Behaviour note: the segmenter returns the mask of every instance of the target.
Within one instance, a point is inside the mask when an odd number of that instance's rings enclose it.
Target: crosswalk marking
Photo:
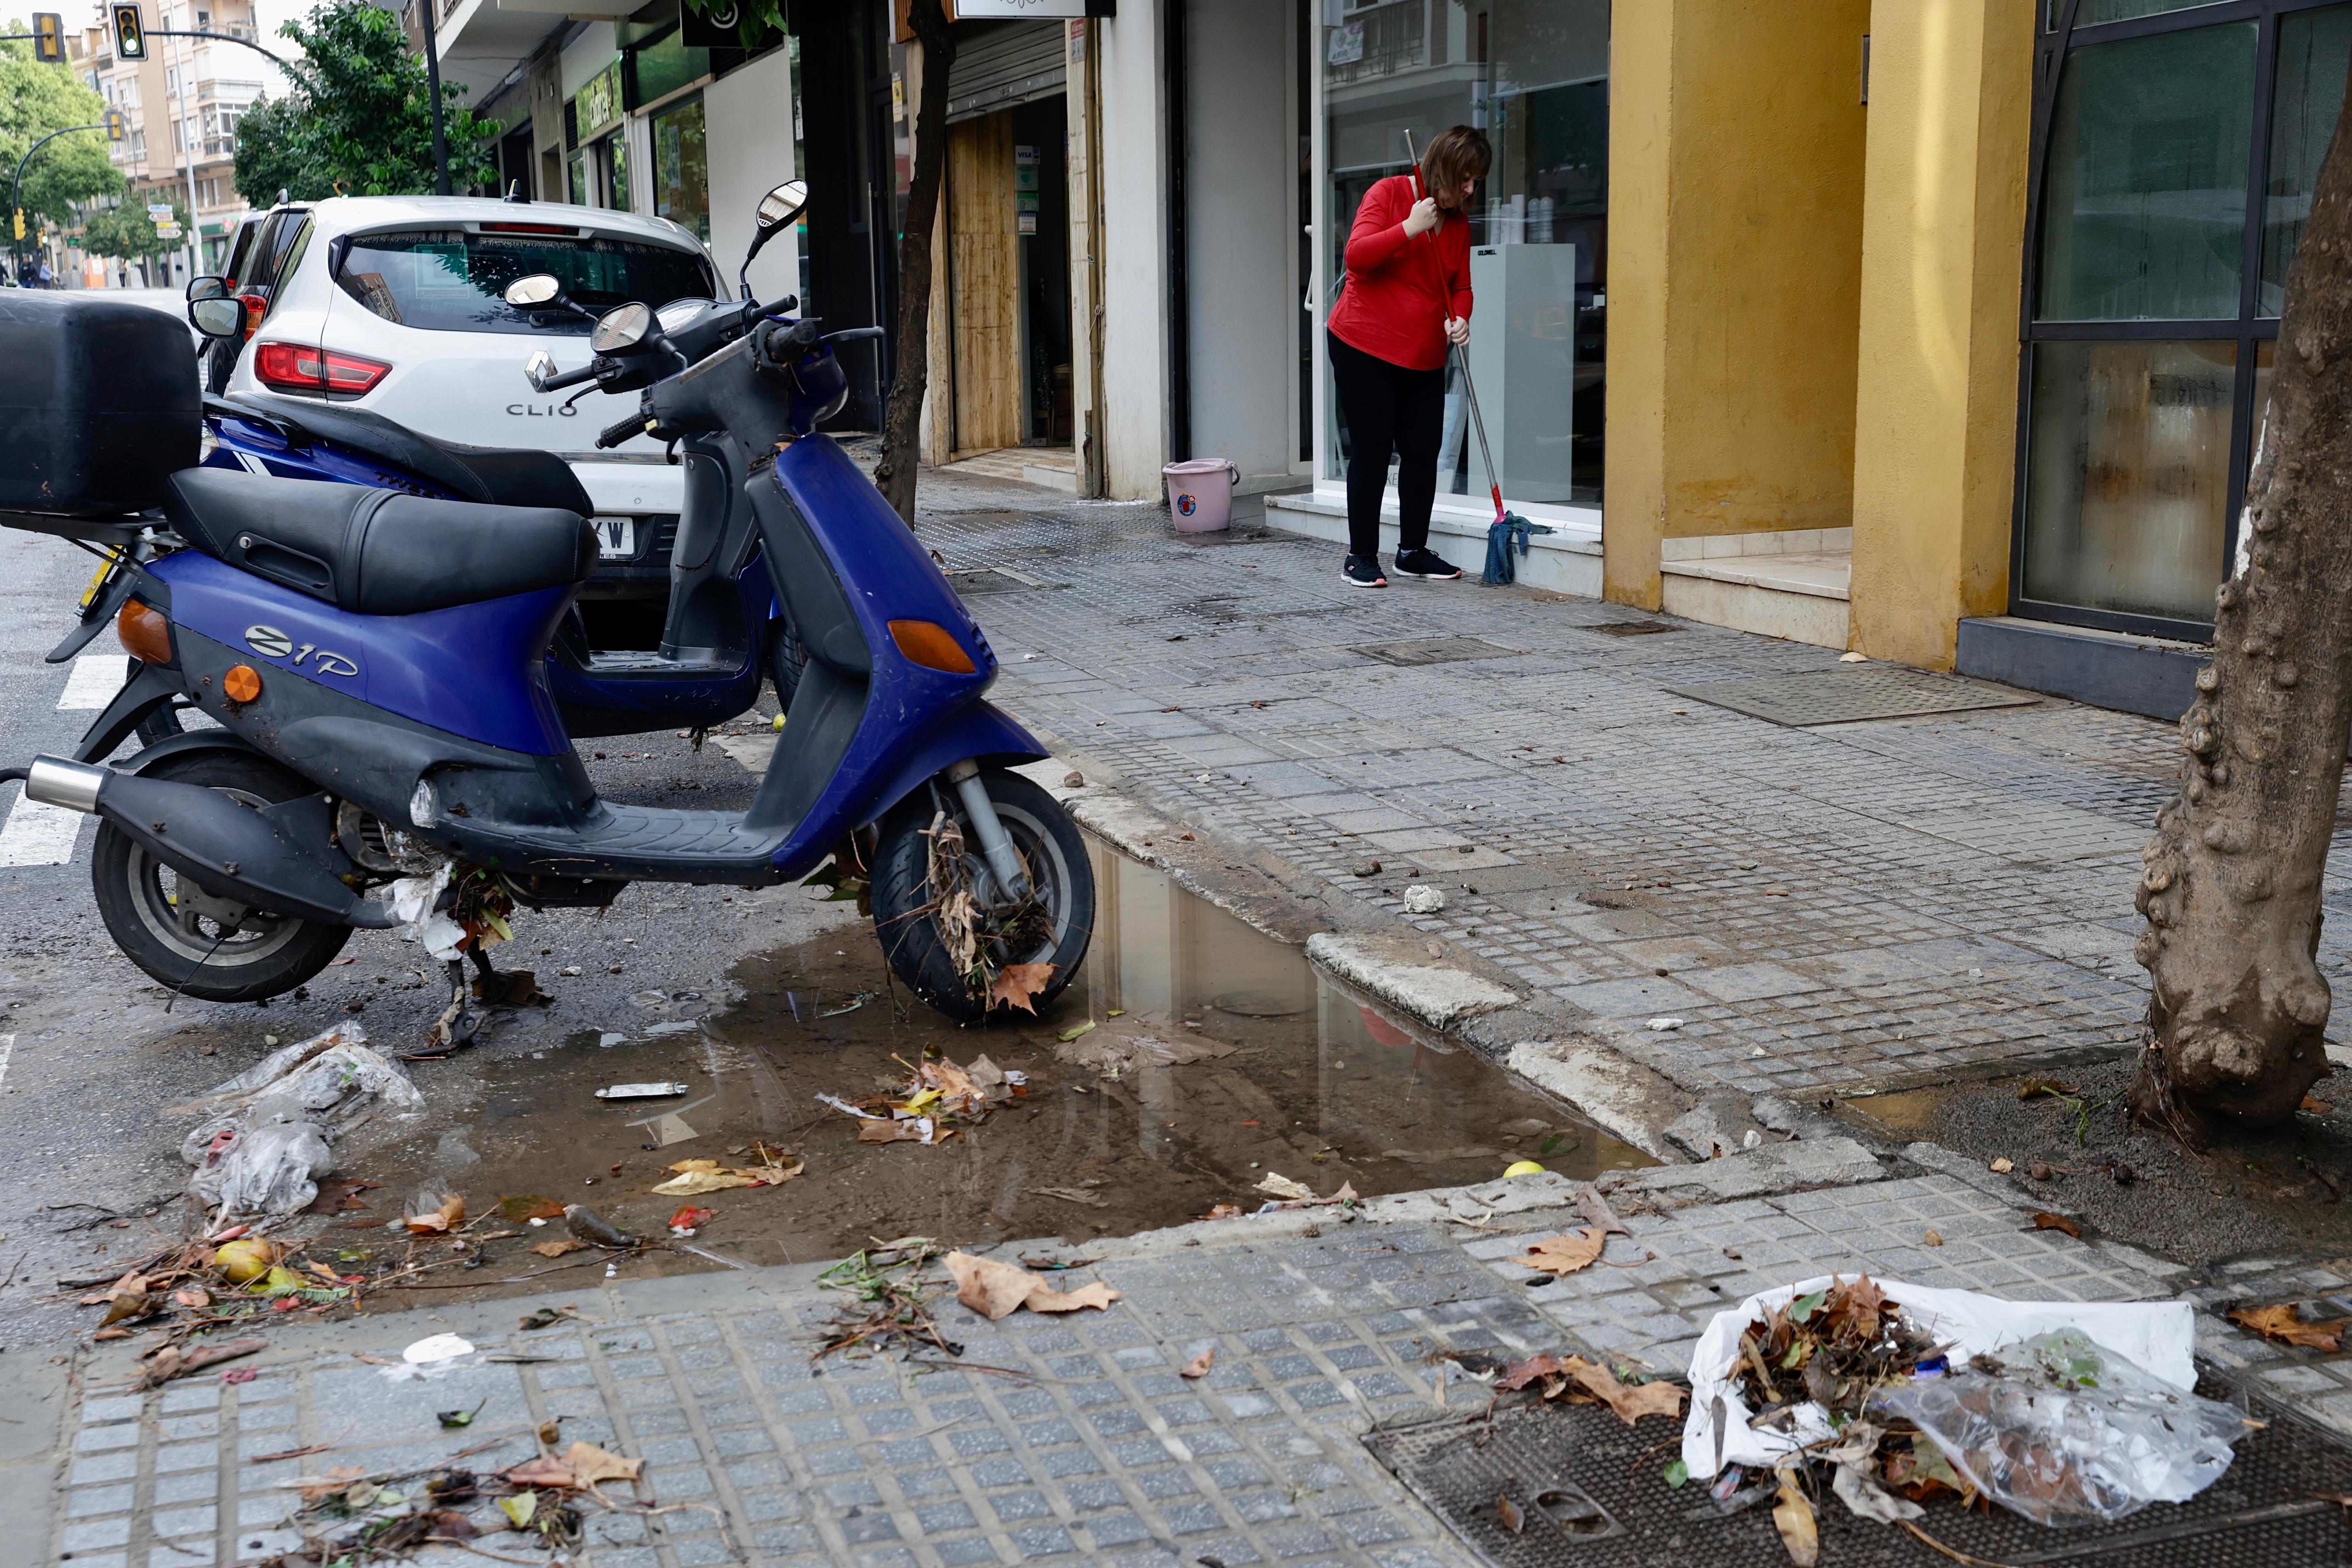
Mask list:
[[[13,1051],[14,1037],[13,1033],[0,1035],[0,1085],[4,1085],[9,1060]]]
[[[85,652],[77,658],[67,685],[57,704],[58,710],[100,710],[105,709],[123,685],[127,676],[128,655],[121,653]]]
[[[75,811],[24,798],[20,791],[0,828],[0,867],[63,865],[71,862],[84,815]]]

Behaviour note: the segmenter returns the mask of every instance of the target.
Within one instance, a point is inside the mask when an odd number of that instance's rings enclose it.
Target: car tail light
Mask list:
[[[269,296],[267,290],[256,289],[241,294],[237,298],[247,310],[246,323],[243,341],[250,341],[266,316],[269,302]]]
[[[173,659],[169,624],[164,615],[134,599],[126,601],[119,614],[117,623],[118,637],[125,650],[146,666],[170,666]]]
[[[494,233],[531,234],[570,237],[576,236],[580,231],[573,226],[534,224],[486,222],[478,226],[481,233]]]
[[[390,364],[343,353],[284,342],[262,342],[256,347],[255,372],[258,379],[274,390],[365,394],[393,368]]]

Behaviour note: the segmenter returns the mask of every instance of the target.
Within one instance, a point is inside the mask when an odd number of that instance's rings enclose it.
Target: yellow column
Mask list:
[[[1603,548],[1606,596],[1653,609],[1660,603],[1659,548],[1663,538],[1847,526],[1851,514],[1865,110],[1861,101],[1862,38],[1869,29],[1870,0],[1620,0],[1612,6],[1608,387]]]
[[[2005,610],[2015,465],[2021,253],[2027,192],[2034,6],[2006,0],[1878,0],[1873,9],[1872,104],[1865,181],[1853,497],[1854,549],[1850,608],[1854,647],[1874,657],[1941,669],[1952,666],[1958,619]]]

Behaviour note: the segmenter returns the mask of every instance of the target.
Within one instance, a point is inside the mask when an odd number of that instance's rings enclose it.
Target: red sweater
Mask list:
[[[1327,321],[1330,331],[1352,347],[1407,369],[1433,370],[1444,364],[1446,347],[1444,327],[1446,317],[1469,318],[1473,303],[1469,275],[1469,232],[1465,213],[1444,213],[1439,229],[1408,238],[1402,226],[1419,195],[1417,177],[1409,174],[1382,179],[1370,187],[1358,207],[1345,255],[1347,273],[1343,289]]]

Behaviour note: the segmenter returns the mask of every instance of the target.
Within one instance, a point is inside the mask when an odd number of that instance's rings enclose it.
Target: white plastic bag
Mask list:
[[[349,1022],[311,1040],[283,1048],[181,1110],[202,1116],[183,1141],[182,1158],[194,1169],[189,1186],[223,1220],[294,1213],[316,1198],[316,1178],[334,1169],[333,1142],[385,1108],[402,1116],[422,1113],[425,1100],[397,1064],[368,1048],[359,1025]]]
[[[404,934],[415,939],[435,959],[446,962],[461,957],[459,946],[467,934],[463,928],[434,907],[452,879],[453,865],[445,862],[429,877],[404,878],[391,883],[387,900],[394,914],[406,923]]]
[[[2233,1444],[2247,1430],[2237,1408],[2178,1389],[2070,1329],[2006,1346],[1996,1357],[2004,1370],[1998,1373],[1971,1369],[1880,1390],[1872,1396],[1869,1410],[1910,1420],[1931,1438],[1961,1477],[1998,1503],[2045,1525],[2113,1521],[2156,1501],[2185,1502],[2218,1479],[2233,1460]]]
[[[1913,1321],[1948,1348],[1951,1365],[1961,1366],[1969,1357],[2068,1328],[2184,1394],[2194,1386],[2193,1310],[2187,1302],[2135,1303],[2020,1302],[1972,1292],[1928,1288],[1882,1279],[1875,1283]],[[1769,1307],[1784,1307],[1800,1296],[1832,1288],[1840,1279],[1825,1275],[1759,1293],[1714,1317],[1695,1348],[1691,1366],[1691,1399],[1681,1453],[1691,1477],[1711,1477],[1726,1463],[1771,1468],[1778,1458],[1830,1439],[1832,1435],[1825,1412],[1815,1403],[1802,1405],[1780,1426],[1758,1432],[1748,1426],[1755,1413],[1733,1386],[1742,1332]],[[1719,1450],[1717,1409],[1723,1411]]]

